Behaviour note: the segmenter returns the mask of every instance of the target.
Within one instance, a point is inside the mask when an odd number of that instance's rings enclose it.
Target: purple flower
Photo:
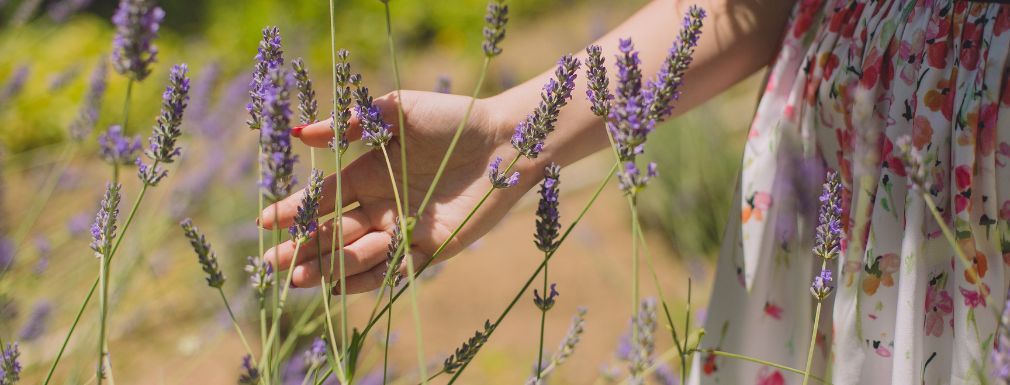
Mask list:
[[[438,77],[436,86],[435,91],[439,93],[447,94],[451,94],[451,80],[448,76],[442,75]]]
[[[37,252],[37,258],[35,266],[32,272],[36,275],[41,275],[46,269],[48,267],[50,254],[51,254],[52,246],[49,240],[44,236],[41,235],[35,238],[35,245]]]
[[[650,297],[642,300],[637,315],[633,320],[633,327],[636,331],[636,339],[631,342],[631,348],[629,354],[629,366],[630,383],[635,384],[643,384],[644,380],[643,376],[646,369],[651,366],[653,360],[652,356],[655,348],[654,333],[656,326],[656,301]]]
[[[89,216],[86,212],[82,212],[77,214],[70,218],[67,222],[67,230],[72,237],[82,234],[89,229]]]
[[[398,251],[403,240],[403,234],[401,230],[399,218],[397,218],[393,228],[390,241],[387,246],[386,259],[386,270],[383,272],[384,276],[384,284],[390,287],[396,287],[402,281],[402,276],[399,270],[400,261],[402,260],[403,250]],[[386,276],[388,271],[392,271],[392,277]],[[390,268],[395,265],[397,268]]]
[[[493,57],[499,55],[502,51],[499,46],[505,36],[505,26],[508,21],[508,5],[504,4],[503,0],[493,0],[488,3],[485,18],[485,26],[483,30],[484,40],[482,46],[484,52],[487,57]]]
[[[310,368],[317,368],[322,366],[326,361],[327,348],[326,343],[323,339],[317,337],[312,343],[309,349],[304,354],[304,364]]]
[[[668,364],[664,363],[660,363],[653,372],[653,378],[655,382],[661,385],[677,385],[680,383],[678,377],[673,371]]]
[[[545,139],[554,130],[556,121],[561,108],[566,105],[571,96],[580,62],[570,55],[565,55],[559,61],[555,73],[555,78],[549,79],[541,94],[541,101],[537,108],[516,126],[514,134],[511,139],[512,146],[518,150],[520,154],[528,158],[536,158],[543,149]]]
[[[654,80],[650,81],[648,85],[648,92],[651,96],[651,103],[648,108],[649,119],[659,122],[667,118],[672,112],[672,102],[678,99],[680,94],[679,88],[682,84],[684,75],[692,61],[694,50],[697,45],[704,19],[706,15],[705,11],[696,5],[692,5],[683,19],[682,28],[667,57],[664,61]]]
[[[251,286],[256,290],[259,297],[261,300],[263,298],[267,291],[272,285],[274,271],[272,265],[264,260],[260,257],[251,257],[247,257],[247,264],[244,269],[250,276]]]
[[[1,362],[0,363],[0,385],[13,385],[20,380],[20,373],[22,369],[19,360],[20,354],[17,343],[8,343],[6,347],[3,348],[0,357]]]
[[[291,113],[286,78],[283,68],[275,68],[270,71],[260,89],[263,106],[262,126],[260,132],[260,141],[262,148],[262,155],[260,159],[262,167],[262,181],[261,188],[264,196],[272,202],[276,202],[290,194],[293,185],[297,183],[294,174],[294,165],[297,161],[297,156],[292,153],[290,129],[289,123]]]
[[[312,169],[310,173],[309,183],[303,193],[301,201],[294,219],[294,224],[290,226],[289,231],[294,238],[302,242],[308,241],[309,235],[316,231],[319,206],[323,184],[322,170]]]
[[[625,165],[624,169],[618,173],[618,180],[620,189],[626,193],[633,196],[645,188],[650,180],[654,177],[658,175],[656,162],[650,162],[647,167],[647,171],[645,175],[641,174],[636,164],[632,161],[627,161]]]
[[[105,58],[101,57],[98,62],[90,77],[89,86],[81,105],[78,111],[78,115],[69,127],[70,135],[74,140],[80,141],[90,135],[98,120],[100,109],[106,88],[106,82],[107,64]]]
[[[73,65],[68,68],[49,77],[49,84],[47,90],[51,93],[59,91],[64,88],[77,78],[81,71],[81,66],[79,63]]]
[[[247,125],[252,129],[260,129],[262,125],[264,105],[264,95],[261,89],[269,84],[269,73],[282,67],[284,62],[279,29],[275,27],[265,27],[262,32],[263,37],[258,47],[258,51],[255,57],[256,62],[254,67],[252,80],[249,86],[249,92],[251,100],[246,107],[250,115]]]
[[[120,193],[121,185],[117,184],[108,183],[106,190],[93,224],[91,228],[92,241],[90,244],[91,249],[95,252],[95,256],[99,258],[106,256],[111,252],[111,245],[116,236],[117,225],[117,221],[119,213]]]
[[[502,162],[502,158],[496,157],[489,166],[489,170],[488,175],[492,185],[494,188],[501,189],[511,187],[517,184],[519,180],[519,172],[514,172],[510,175],[506,175],[507,170],[499,170]]]
[[[830,285],[832,281],[832,274],[830,269],[822,269],[819,275],[815,277],[811,286],[810,290],[812,294],[818,301],[822,301],[830,295],[833,290],[833,286]]]
[[[384,146],[388,143],[392,136],[390,129],[391,125],[383,121],[380,110],[374,103],[373,99],[369,94],[368,88],[358,85],[354,93],[356,104],[355,111],[360,121],[362,132],[362,140],[366,146],[376,148]]]
[[[205,274],[207,275],[206,280],[210,287],[221,288],[225,282],[225,278],[219,266],[215,253],[212,251],[211,246],[203,234],[199,233],[199,229],[195,227],[190,219],[186,217],[180,224],[184,232],[185,237],[188,239],[196,254],[199,262]]]
[[[824,259],[831,260],[839,255],[842,236],[841,218],[842,212],[840,193],[840,178],[838,172],[830,172],[824,185],[823,191],[820,197],[820,207],[815,236],[815,245],[813,251],[814,255]]]
[[[351,85],[357,84],[360,79],[360,75],[352,74],[350,62],[348,62],[349,52],[344,49],[340,49],[337,54],[339,60],[335,67],[336,84],[335,97],[335,109],[331,127],[335,131],[335,136],[329,144],[331,149],[338,151],[340,155],[345,152],[349,144],[346,133],[350,125],[352,97]]]
[[[555,299],[559,294],[556,288],[556,283],[551,283],[549,292],[545,297],[541,297],[540,293],[534,288],[534,303],[539,309],[543,311],[547,311],[551,309],[554,305],[556,301]]]
[[[70,16],[91,4],[94,0],[62,0],[49,6],[47,13],[52,20],[57,23],[61,23],[67,20]]]
[[[113,41],[112,61],[114,69],[119,73],[138,81],[145,79],[151,73],[150,66],[155,62],[158,51],[153,42],[157,35],[165,13],[160,7],[156,6],[149,0],[121,0],[112,18],[113,23],[116,27],[116,34]]]
[[[594,114],[598,116],[605,117],[609,115],[610,104],[613,97],[609,90],[609,79],[606,72],[605,64],[605,60],[602,56],[602,50],[600,46],[596,45],[591,45],[586,50],[588,55],[587,62],[587,69],[586,73],[588,84],[586,93],[588,99],[592,105],[591,109]]]
[[[536,214],[537,218],[536,223],[535,243],[540,250],[546,253],[554,251],[558,245],[557,240],[560,228],[560,217],[558,209],[558,204],[560,167],[553,163],[545,167],[545,177],[540,186],[540,198]]]
[[[0,89],[0,106],[6,106],[12,100],[22,91],[27,80],[30,74],[30,67],[27,65],[22,65],[13,73],[8,81]]]
[[[311,79],[309,77],[307,70],[302,59],[298,58],[292,62],[298,95],[300,115],[300,120],[302,124],[314,123],[317,119],[317,103]]]
[[[122,127],[118,125],[114,125],[109,127],[106,133],[99,135],[98,139],[99,147],[99,157],[110,164],[129,165],[133,163],[141,149],[141,139],[139,135],[134,136],[132,140],[124,136],[122,131]]]
[[[202,76],[197,77],[192,85],[190,93],[190,101],[187,114],[189,126],[210,136],[215,137],[216,132],[214,127],[207,127],[208,111],[212,108],[211,103],[214,92],[221,75],[221,64],[215,61],[206,66],[202,72]],[[244,85],[242,91],[245,91]]]
[[[186,64],[172,66],[169,77],[169,84],[163,94],[163,98],[161,112],[157,119],[152,134],[148,139],[149,145],[145,154],[154,161],[160,163],[172,163],[182,150],[177,145],[177,140],[181,135],[180,127],[189,98],[190,79],[188,77],[188,68]]]
[[[259,371],[254,365],[251,355],[247,355],[243,357],[242,370],[238,380],[239,385],[250,385],[257,384],[260,379],[260,375]]]
[[[1000,321],[998,339],[992,352],[990,358],[992,366],[992,375],[1002,384],[1010,383],[1010,295],[1008,295],[1008,300],[1004,308]]]
[[[642,77],[638,52],[634,50],[634,45],[630,39],[621,39],[619,46],[621,54],[616,57],[617,75],[616,94],[612,103],[609,108],[608,120],[606,126],[616,143],[618,155],[622,161],[633,161],[635,157],[644,151],[644,144],[648,136],[654,129],[656,121],[649,118],[647,113],[648,107],[651,103],[651,94],[642,91]]]
[[[134,163],[138,169],[137,174],[139,179],[145,184],[151,186],[155,186],[163,179],[167,176],[167,171],[156,163],[151,165],[150,166],[143,162],[141,158],[137,157]]]
[[[43,300],[36,303],[25,324],[19,334],[19,338],[24,342],[30,342],[41,336],[47,328],[52,312],[52,304],[48,301]]]

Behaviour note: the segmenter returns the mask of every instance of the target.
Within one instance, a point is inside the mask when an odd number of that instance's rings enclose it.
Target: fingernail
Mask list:
[[[298,286],[293,282],[295,281],[290,281],[289,286],[292,288],[298,288]]]
[[[260,224],[260,219],[258,216],[255,220],[256,225],[259,226]]]
[[[294,137],[300,137],[301,134],[303,129],[308,125],[306,124],[302,125],[296,126],[291,129],[291,135]]]

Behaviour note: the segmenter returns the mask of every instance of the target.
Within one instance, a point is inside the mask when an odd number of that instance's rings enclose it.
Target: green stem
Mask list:
[[[387,323],[386,327],[384,343],[383,348],[383,360],[382,383],[384,385],[387,383],[388,364],[389,354],[389,344],[391,331],[392,321],[392,308],[387,313],[386,317]],[[389,289],[388,294],[388,300],[391,302],[393,299],[393,291]]]
[[[253,361],[255,361],[255,356],[248,342],[243,333],[241,328],[223,291],[224,290],[218,287],[218,291],[223,302],[229,315],[233,325],[241,341],[246,349],[248,354],[252,357]]]
[[[332,236],[330,255],[330,269],[329,274],[325,274],[324,296],[326,297],[325,305],[330,344],[332,350],[338,357],[342,354],[347,357],[349,339],[347,318],[346,277],[342,219],[343,215],[342,204],[342,154],[338,145],[334,147],[336,190],[334,198],[335,226]],[[332,317],[329,305],[330,297],[333,286],[334,254],[339,254],[339,283],[340,287],[342,350],[337,349]],[[337,70],[336,72],[337,54],[335,39],[336,31],[334,0],[328,0],[331,49],[331,67],[333,98],[333,108],[334,114],[338,109]],[[345,383],[347,373],[343,369],[336,375],[341,383]],[[332,126],[335,141],[339,141],[340,135],[335,122]],[[350,368],[350,362],[344,362],[343,367]]]
[[[539,338],[538,359],[536,363],[537,371],[537,380],[541,379],[542,371],[544,347],[544,341],[546,317],[546,307],[542,307],[541,310],[540,331]],[[547,253],[545,253],[543,274],[542,297],[546,301],[548,294],[548,274]]]
[[[613,165],[606,178],[603,179],[591,198],[586,204],[572,223],[566,230],[559,239],[557,247],[549,253],[515,296],[511,302],[497,319],[490,330],[487,337],[489,339],[491,334],[495,331],[501,322],[526,291],[536,277],[549,261],[581,220],[611,179],[621,163],[618,162]],[[472,358],[461,366],[447,384],[453,384],[463,372],[472,360]],[[479,349],[474,355],[479,354]]]
[[[409,214],[409,190],[407,166],[407,149],[405,131],[405,123],[402,105],[402,89],[395,47],[395,43],[391,28],[391,14],[389,5],[389,1],[383,1],[385,14],[386,30],[390,56],[392,63],[395,84],[397,96],[397,108],[401,162],[402,178],[402,186],[401,193],[403,196],[403,202],[402,211]]]
[[[806,375],[806,372],[802,370],[771,362],[748,356],[716,350],[699,350],[713,355],[746,361],[766,366],[801,375]],[[831,383],[817,376],[810,376],[811,379],[821,383],[830,385]]]
[[[922,190],[921,194],[925,202],[936,222],[940,226],[941,230],[948,242],[954,250],[959,260],[966,270],[974,272],[975,276],[975,285],[980,294],[985,298],[986,307],[992,309],[998,320],[999,315],[996,311],[993,303],[989,299],[989,292],[984,288],[982,280],[978,275],[973,263],[966,255],[958,244],[953,231],[949,228],[944,220],[930,194]]]
[[[639,260],[637,236],[640,230],[638,226],[637,203],[636,194],[632,193],[630,197],[632,228],[632,320],[638,320],[639,298],[639,285],[638,281],[639,271]],[[631,341],[637,341],[638,337],[638,329],[632,326],[631,330],[632,334]]]
[[[645,240],[643,233],[640,230],[637,235],[643,251],[645,255],[645,260],[650,272],[655,289],[660,299],[672,338],[674,345],[681,360],[680,375],[681,373],[681,383],[686,383],[687,371],[687,355],[684,348],[687,346],[687,342],[689,331],[685,329],[685,339],[682,345],[675,327],[664,292],[660,284],[652,259],[652,255]],[[637,225],[641,229],[640,219]]]
[[[280,292],[274,305],[274,315],[271,324],[270,331],[268,335],[266,348],[263,354],[265,361],[272,351],[274,341],[277,340],[277,345],[280,345],[279,336],[279,322],[284,310],[286,300],[291,284],[294,266],[297,264],[298,254],[303,241],[297,239],[292,258],[285,278],[283,282],[284,287]],[[275,285],[280,285],[279,277],[279,271],[274,273],[275,279]],[[278,357],[274,357],[275,361]],[[273,223],[280,223],[276,221]]]
[[[444,368],[445,367],[441,368],[437,371],[432,374],[433,375],[428,376],[426,381],[423,382],[429,382],[431,381],[438,376],[444,373]],[[421,385],[421,383],[418,384]]]
[[[105,376],[105,358],[107,345],[105,341],[106,337],[108,290],[107,273],[108,275],[108,263],[109,251],[107,246],[100,259],[100,268],[99,281],[101,289],[99,298],[100,308],[100,320],[98,344],[98,364],[96,367],[96,374],[97,384],[101,385]],[[111,365],[109,369],[111,372]]]
[[[56,357],[50,367],[43,385],[47,385],[49,384],[61,358],[83,314],[99,283],[97,279],[92,286],[91,289],[80,307],[68,332],[61,345]]]

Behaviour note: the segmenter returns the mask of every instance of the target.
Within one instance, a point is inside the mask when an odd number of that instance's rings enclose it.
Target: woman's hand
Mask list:
[[[489,164],[497,155],[509,162],[516,154],[509,141],[514,123],[493,113],[487,100],[477,100],[453,154],[427,206],[416,224],[411,241],[411,249],[415,267],[422,265],[450,235],[491,186],[486,171]],[[386,163],[381,150],[373,149],[351,162],[342,172],[343,205],[360,204],[343,215],[343,235],[348,293],[357,293],[376,289],[382,282],[393,229],[398,220],[395,200]],[[470,102],[469,97],[417,91],[402,91],[409,190],[411,216],[416,211],[432,181],[454,133]],[[439,260],[448,259],[489,231],[527,190],[536,184],[540,175],[530,161],[520,161],[513,170],[521,171],[520,184],[511,188],[495,191],[475,215],[438,256]],[[330,255],[334,226],[332,220],[321,223],[317,233],[299,249],[291,282],[298,287],[311,287],[321,283],[321,272],[331,272]],[[300,191],[263,210],[259,221],[267,230],[275,227],[275,211],[281,228],[291,225],[302,195]],[[309,146],[326,148],[333,134],[328,120],[294,130],[293,134]],[[280,270],[287,270],[294,256],[295,242],[287,241],[265,252],[265,257]],[[399,135],[396,92],[375,100],[385,121],[392,124],[393,135]],[[335,175],[330,175],[325,181],[319,212],[320,217],[333,212],[336,186]],[[393,137],[387,149],[399,189],[403,187],[400,177],[400,137]],[[352,116],[349,140],[361,139],[358,120]],[[335,277],[339,276],[339,266],[332,270]],[[332,162],[333,157],[323,156],[324,161]]]

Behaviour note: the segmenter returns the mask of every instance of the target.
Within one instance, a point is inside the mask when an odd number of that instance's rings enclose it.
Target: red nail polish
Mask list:
[[[291,129],[291,135],[294,137],[300,137],[301,134],[303,129],[308,125],[306,124],[307,125],[302,125],[296,126]]]

